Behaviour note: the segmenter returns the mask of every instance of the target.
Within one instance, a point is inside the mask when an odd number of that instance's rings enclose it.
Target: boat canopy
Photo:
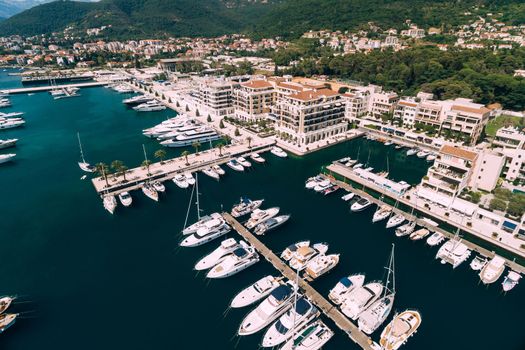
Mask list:
[[[299,300],[298,298],[296,305],[295,310],[297,314],[302,315],[306,314],[311,308],[311,303],[306,300],[307,299],[301,298]]]
[[[247,255],[249,253],[243,248],[237,248],[237,249],[233,251],[234,255],[240,258],[241,258]]]
[[[277,301],[281,301],[286,299],[292,292],[292,290],[290,286],[288,285],[281,285],[275,289],[271,294]]]
[[[339,282],[344,286],[347,288],[348,288],[353,284],[351,280],[347,277],[342,277],[344,278],[341,278]]]

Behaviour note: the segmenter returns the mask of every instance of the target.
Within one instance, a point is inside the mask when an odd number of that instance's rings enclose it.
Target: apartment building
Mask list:
[[[241,83],[238,88],[234,90],[233,94],[234,106],[234,116],[238,119],[247,122],[254,122],[266,117],[275,103],[277,94],[273,84],[265,80],[249,80],[251,81]]]
[[[478,153],[478,157],[474,166],[472,175],[469,182],[469,186],[474,190],[481,190],[490,192],[496,188],[499,179],[503,171],[506,162],[505,157],[498,152],[486,149]]]
[[[349,121],[353,121],[358,118],[367,114],[370,96],[371,95],[370,91],[364,89],[360,90],[354,90],[346,92],[342,97],[346,102],[346,108],[345,113],[346,117]]]
[[[201,115],[209,115],[212,117],[234,116],[234,100],[233,95],[234,89],[238,87],[239,83],[230,80],[222,79],[213,79],[211,80],[206,80],[200,83],[198,88],[195,93],[195,97],[197,104],[197,109]]]
[[[490,110],[482,105],[474,103],[468,99],[458,98],[454,100],[443,101],[446,113],[442,124],[442,128],[458,132],[467,136],[470,140],[469,144],[475,144],[481,134],[484,127],[488,122],[490,115]]]
[[[379,118],[386,114],[393,113],[395,106],[399,100],[399,96],[394,92],[386,92],[378,91],[371,94],[369,101],[369,107],[370,115],[376,118]]]
[[[412,100],[408,99],[401,99],[395,107],[394,111],[393,118],[400,120],[405,127],[413,127],[415,123],[416,119],[416,115],[418,110],[418,103]]]
[[[525,134],[519,131],[518,129],[510,127],[500,128],[496,133],[493,143],[494,146],[499,147],[506,149],[523,149],[525,144]]]

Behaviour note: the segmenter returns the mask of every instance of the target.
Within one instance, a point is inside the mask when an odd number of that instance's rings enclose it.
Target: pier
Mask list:
[[[98,82],[91,82],[79,83],[56,85],[39,86],[31,87],[16,88],[12,89],[0,90],[1,93],[12,95],[13,94],[19,94],[30,93],[43,92],[50,91],[56,89],[60,89],[74,87],[80,88],[95,87],[103,86],[108,85],[107,81],[102,82],[96,81]]]
[[[355,325],[333,305],[327,300],[308,283],[301,278],[298,278],[300,288],[308,299],[315,305],[357,344],[364,350],[373,350],[373,341]],[[222,213],[225,220],[251,245],[270,263],[287,278],[292,281],[297,280],[297,273],[287,265],[271,250],[267,247],[242,225],[228,213]]]
[[[455,228],[458,228],[458,224],[446,218],[427,211],[422,207],[418,206],[406,199],[401,197],[396,197],[393,193],[389,193],[375,185],[367,182],[363,179],[353,174],[351,170],[337,164],[331,164],[325,168],[331,173],[332,172],[363,186],[360,190],[346,182],[335,179],[333,176],[329,176],[330,180],[335,183],[340,187],[357,195],[365,198],[378,205],[384,205],[387,203],[380,201],[364,190],[368,188],[404,205],[425,214],[425,217],[447,223]],[[401,214],[406,217],[408,221],[415,221],[417,225],[424,227],[434,232],[439,232],[449,239],[454,237],[454,234],[441,228],[434,226],[423,220],[400,209],[391,207],[396,214]],[[465,239],[461,241],[470,249],[486,257],[490,258],[494,257],[495,253],[476,244]],[[525,266],[504,257],[506,261],[506,265],[512,269],[522,274],[525,274]],[[486,240],[486,237],[464,226],[459,226],[459,229],[488,242],[489,244],[498,245],[493,242]],[[522,252],[511,250],[505,247],[497,246],[523,257]]]

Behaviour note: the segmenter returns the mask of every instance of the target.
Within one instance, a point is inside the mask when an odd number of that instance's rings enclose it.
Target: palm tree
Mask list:
[[[161,165],[164,161],[164,158],[165,160],[167,154],[165,150],[164,149],[160,149],[156,151],[155,150],[154,156],[155,158],[159,158],[161,161]]]
[[[195,148],[195,153],[198,154],[198,151],[201,146],[200,142],[196,141],[192,143],[193,148]]]
[[[106,186],[109,186],[108,179],[109,168],[108,165],[102,162],[95,164],[96,172],[97,174],[103,177],[106,183]]]
[[[248,144],[248,148],[251,148],[251,143],[253,139],[251,136],[247,136],[246,141],[247,139]]]
[[[231,138],[230,136],[225,134],[222,138],[222,140],[223,140],[225,144],[229,144],[231,142]]]
[[[147,169],[147,173],[148,177],[150,174],[151,176],[149,167],[150,166],[152,162],[149,160],[147,159],[143,161],[141,165]]]
[[[224,145],[222,142],[217,144],[217,148],[219,149],[219,156],[222,156],[222,150],[224,146]]]
[[[181,154],[181,156],[185,157],[186,164],[187,166],[189,165],[188,156],[190,155],[190,151],[189,153],[186,149],[186,151],[183,151]]]
[[[111,164],[111,168],[115,173],[116,176],[121,175],[123,175],[125,181],[125,170],[124,173],[122,169],[125,168],[127,169],[122,161],[118,160],[114,160]]]

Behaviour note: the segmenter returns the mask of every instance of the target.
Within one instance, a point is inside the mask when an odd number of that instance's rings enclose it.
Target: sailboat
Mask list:
[[[372,334],[386,319],[392,310],[395,294],[395,275],[394,252],[395,245],[392,243],[392,250],[390,258],[386,282],[382,297],[376,301],[365,311],[359,316],[358,323],[358,328],[367,334]],[[389,288],[390,280],[390,275],[392,275],[392,289]]]
[[[454,269],[470,257],[471,252],[465,244],[461,242],[461,239],[459,235],[460,228],[458,226],[455,236],[441,246],[436,255],[436,259],[440,259],[442,264],[450,263]]]
[[[97,169],[85,160],[82,146],[79,134],[77,131],[77,136],[79,144],[81,159],[82,160],[78,162],[78,164],[81,170],[85,172],[92,173]]]

